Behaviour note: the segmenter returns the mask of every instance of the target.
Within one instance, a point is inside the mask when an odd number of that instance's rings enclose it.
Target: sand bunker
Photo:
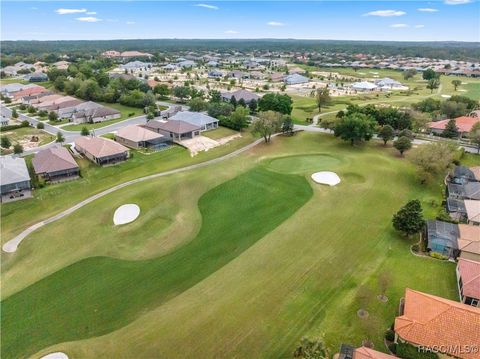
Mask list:
[[[138,217],[140,213],[140,209],[138,205],[134,204],[126,204],[121,206],[116,210],[114,214],[113,221],[115,225],[119,225],[126,224],[132,222]]]
[[[325,184],[330,186],[334,186],[340,183],[341,181],[337,174],[333,172],[325,171],[321,171],[323,172],[318,172],[314,173],[311,177],[314,182],[321,184]]]
[[[68,359],[68,357],[65,353],[61,352],[55,352],[46,355],[40,358],[41,359]]]

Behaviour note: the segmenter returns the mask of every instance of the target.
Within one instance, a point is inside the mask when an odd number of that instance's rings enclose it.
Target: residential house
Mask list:
[[[0,156],[0,184],[1,202],[8,202],[32,197],[31,196],[31,179],[24,159],[20,157],[6,156]]]
[[[360,82],[356,82],[352,84],[351,88],[356,91],[363,92],[365,92],[374,91],[378,89],[378,86],[373,83],[366,81],[362,81]]]
[[[192,68],[196,66],[196,63],[194,61],[188,60],[183,60],[185,61],[180,61],[177,65],[182,68],[186,69],[187,68]]]
[[[479,181],[476,177],[476,175],[473,170],[465,166],[455,166],[450,176],[449,175],[449,180],[451,183],[458,184],[466,184],[464,183]]]
[[[16,101],[20,100],[24,97],[42,93],[45,92],[49,92],[47,89],[41,86],[34,86],[32,87],[26,88],[16,92],[12,94],[11,98],[12,97],[14,101]]]
[[[102,122],[114,119],[117,119],[121,117],[120,111],[89,101],[81,104],[75,107],[75,110],[72,114],[71,118],[74,123],[95,123]]]
[[[406,342],[419,347],[425,347],[436,348],[442,353],[462,359],[478,359],[479,352],[465,349],[469,347],[472,348],[480,342],[480,309],[467,305],[407,288],[404,299],[402,300],[400,314],[395,320],[394,327],[397,342]]]
[[[452,258],[456,258],[459,255],[457,239],[459,235],[458,227],[456,224],[435,220],[427,221],[425,237],[427,244],[427,250],[433,252]]]
[[[204,131],[213,129],[218,128],[218,119],[212,117],[202,113],[198,112],[182,111],[175,114],[174,116],[170,117],[170,121],[176,121],[178,120],[189,123],[192,125],[200,128],[200,131]]]
[[[271,82],[280,82],[284,80],[285,74],[281,73],[273,73],[269,75]]]
[[[165,136],[168,140],[177,142],[185,139],[189,139],[199,135],[201,130],[200,126],[197,126],[181,120],[169,121],[165,121],[151,120],[146,123],[145,128],[150,130],[161,134]]]
[[[178,66],[174,64],[168,64],[164,66],[163,67],[164,70],[169,72],[174,71],[178,68]]]
[[[1,114],[0,122],[0,126],[8,126],[12,118],[11,116],[12,114],[12,110],[7,107],[2,105],[1,107],[0,105],[0,116]]]
[[[222,78],[224,75],[224,73],[218,70],[212,70],[208,72],[208,78]]]
[[[480,262],[470,260],[462,258],[459,258],[458,263],[456,268],[457,282],[460,300],[462,303],[476,307],[480,307]]]
[[[250,75],[247,73],[237,70],[232,70],[234,71],[230,71],[227,75],[228,78],[235,79],[248,79]]]
[[[462,258],[480,262],[480,227],[464,224],[459,224],[458,226],[459,230],[458,247],[460,251],[460,258]]]
[[[48,81],[48,75],[42,72],[34,72],[36,73],[29,74],[25,76],[25,79],[30,82],[43,82]]]
[[[218,67],[219,65],[220,64],[216,61],[212,60],[210,62],[209,60],[206,64],[206,66],[211,67]]]
[[[62,113],[64,114],[68,112],[68,108],[74,110],[76,106],[77,106],[83,103],[84,102],[75,98],[71,98],[73,99],[63,99],[62,101],[56,102],[48,106],[42,106],[42,109],[46,110],[50,112],[51,111],[58,113],[56,114]],[[59,115],[60,119],[61,118],[63,117]]]
[[[128,159],[129,152],[128,148],[112,140],[101,137],[82,136],[75,140],[75,150],[80,153],[93,162],[102,165],[114,164]]]
[[[26,84],[26,85],[18,83],[9,83],[11,84],[2,85],[0,88],[0,93],[3,95],[9,96],[13,94],[22,90],[34,87],[42,87],[35,84]]]
[[[475,124],[480,122],[480,118],[476,117],[462,116],[454,119],[458,130],[461,136],[464,137],[468,135],[472,128]],[[438,134],[442,134],[446,127],[446,126],[450,120],[446,118],[446,120],[431,122],[428,124],[428,128],[431,133]]]
[[[447,188],[448,196],[452,198],[463,199],[467,199],[480,200],[480,182],[468,182],[464,184],[460,184],[448,183]]]
[[[59,61],[52,64],[52,66],[60,70],[67,70],[70,64],[70,62],[62,60],[63,61]]]
[[[254,100],[257,101],[261,98],[256,94],[250,91],[242,89],[232,92],[228,92],[222,93],[222,99],[225,101],[230,101],[233,96],[237,102],[243,99],[243,101],[247,104]]]
[[[340,348],[340,352],[333,357],[336,359],[392,359],[397,358],[391,355],[380,352],[364,346],[357,348],[350,345],[342,344]]]
[[[141,148],[156,148],[165,142],[165,136],[157,132],[152,131],[146,128],[139,125],[128,125],[118,130],[115,136],[115,140],[119,143],[125,146],[136,149]]]
[[[292,74],[285,76],[283,80],[285,84],[290,85],[300,84],[307,83],[309,82],[309,78],[308,78],[297,73],[293,73],[295,74]]]
[[[468,223],[474,225],[480,225],[480,200],[470,200],[466,199],[468,200],[464,200],[464,203],[466,211],[466,215]]]
[[[119,68],[125,70],[134,70],[147,69],[152,66],[151,65],[150,63],[146,63],[141,61],[132,61],[134,62],[129,62],[125,64],[120,65]]]
[[[52,182],[56,182],[78,178],[80,170],[78,165],[70,153],[65,147],[58,145],[38,152],[32,160],[32,164],[36,175],[39,177]]]
[[[46,101],[42,101],[38,104],[34,107],[36,107],[40,110],[49,110],[53,109],[60,108],[62,103],[70,103],[74,102],[76,106],[77,105],[83,102],[84,101],[82,101],[70,96],[63,96],[55,98]],[[70,106],[65,106],[68,107]]]
[[[448,213],[451,218],[457,221],[461,221],[466,219],[467,217],[467,213],[463,198],[461,199],[448,197],[446,201],[446,208]]]
[[[50,93],[40,93],[42,94],[38,94],[31,96],[27,96],[22,98],[22,103],[31,105],[35,107],[39,107],[43,103],[51,104],[53,101],[58,100],[64,97],[64,96],[56,94]]]
[[[399,82],[390,78],[386,77],[386,78],[379,80],[375,81],[376,86],[380,87],[379,88],[388,90],[389,89],[397,89],[401,90],[409,88],[403,85]]]

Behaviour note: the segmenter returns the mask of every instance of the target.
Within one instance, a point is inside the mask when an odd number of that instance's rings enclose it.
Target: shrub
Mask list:
[[[393,330],[390,329],[386,331],[385,335],[385,339],[388,341],[393,342],[395,339],[395,334]]]
[[[44,129],[44,123],[42,122],[38,122],[36,126],[37,129]]]
[[[397,346],[396,343],[390,343],[388,346],[389,350],[394,354],[396,354],[397,350]]]
[[[18,125],[9,125],[0,127],[0,132],[5,132],[29,126],[29,122],[27,121],[22,121],[22,123]]]
[[[413,246],[412,244],[412,248],[411,246],[413,252],[417,252],[415,253],[419,252],[420,248],[418,244],[414,244]]]
[[[430,252],[430,256],[433,258],[441,260],[448,260],[449,257],[443,255],[436,252]]]
[[[437,354],[430,352],[426,352],[418,351],[420,350],[416,347],[410,344],[406,343],[398,343],[396,346],[396,355],[401,358],[408,359],[436,359],[438,358]]]

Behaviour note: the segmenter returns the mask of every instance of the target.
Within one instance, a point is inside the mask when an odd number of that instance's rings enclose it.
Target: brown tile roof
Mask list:
[[[163,135],[152,131],[138,125],[129,125],[122,128],[117,131],[117,136],[132,141],[136,142],[153,140],[158,138],[165,137]]]
[[[464,202],[467,214],[468,220],[474,222],[479,222],[480,224],[480,200],[469,200],[465,199]]]
[[[77,168],[79,167],[67,149],[61,146],[55,146],[38,152],[32,160],[32,164],[34,168],[36,174],[47,173]]]
[[[464,224],[458,224],[459,231],[458,248],[463,252],[467,252],[476,254],[480,254],[480,226],[475,226]]]
[[[463,295],[472,298],[480,299],[480,262],[478,262],[462,258],[459,258],[458,264],[457,266],[459,274],[462,279],[463,289],[462,288]]]
[[[436,346],[441,349],[446,353],[462,358],[473,359],[478,357],[478,353],[455,352],[456,348],[477,345],[480,343],[480,309],[467,305],[424,293],[407,288],[405,296],[404,314],[396,318],[394,328],[396,333],[404,340],[416,345],[429,346],[431,347]]]
[[[470,132],[472,128],[476,123],[480,122],[480,119],[471,117],[463,116],[455,118],[456,125],[458,129],[458,131],[463,133],[466,132]],[[443,120],[434,122],[429,122],[428,127],[432,129],[445,130],[446,125],[449,121],[449,119],[445,119],[447,120]]]
[[[34,87],[28,88],[14,93],[13,96],[15,99],[19,99],[25,96],[29,96],[35,94],[37,94],[42,92],[46,92],[49,91],[45,88],[41,86],[36,86]]]
[[[377,351],[366,347],[362,347],[355,349],[353,357],[353,359],[389,359],[396,358],[394,356],[380,352]]]
[[[118,154],[128,151],[128,148],[114,141],[100,137],[95,137],[83,136],[75,139],[75,146],[80,148],[97,158],[101,158]]]
[[[200,130],[200,127],[191,124],[181,120],[165,121],[165,122],[153,120],[148,122],[144,127],[150,128],[159,129],[164,131],[178,134],[182,134]]]
[[[470,167],[470,170],[474,173],[475,179],[478,179],[476,180],[480,181],[480,166],[476,166],[474,167]]]

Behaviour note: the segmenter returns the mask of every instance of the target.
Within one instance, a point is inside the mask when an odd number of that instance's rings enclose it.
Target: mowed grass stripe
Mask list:
[[[45,347],[62,342],[87,338],[104,334],[128,324],[143,312],[152,309],[196,284],[232,260],[289,217],[312,196],[312,189],[304,177],[275,173],[258,168],[241,175],[207,192],[199,201],[199,208],[202,215],[202,226],[197,238],[171,254],[153,260],[141,261],[124,261],[106,257],[94,257],[80,261],[53,274],[2,301],[2,358],[18,358],[34,353]]]

